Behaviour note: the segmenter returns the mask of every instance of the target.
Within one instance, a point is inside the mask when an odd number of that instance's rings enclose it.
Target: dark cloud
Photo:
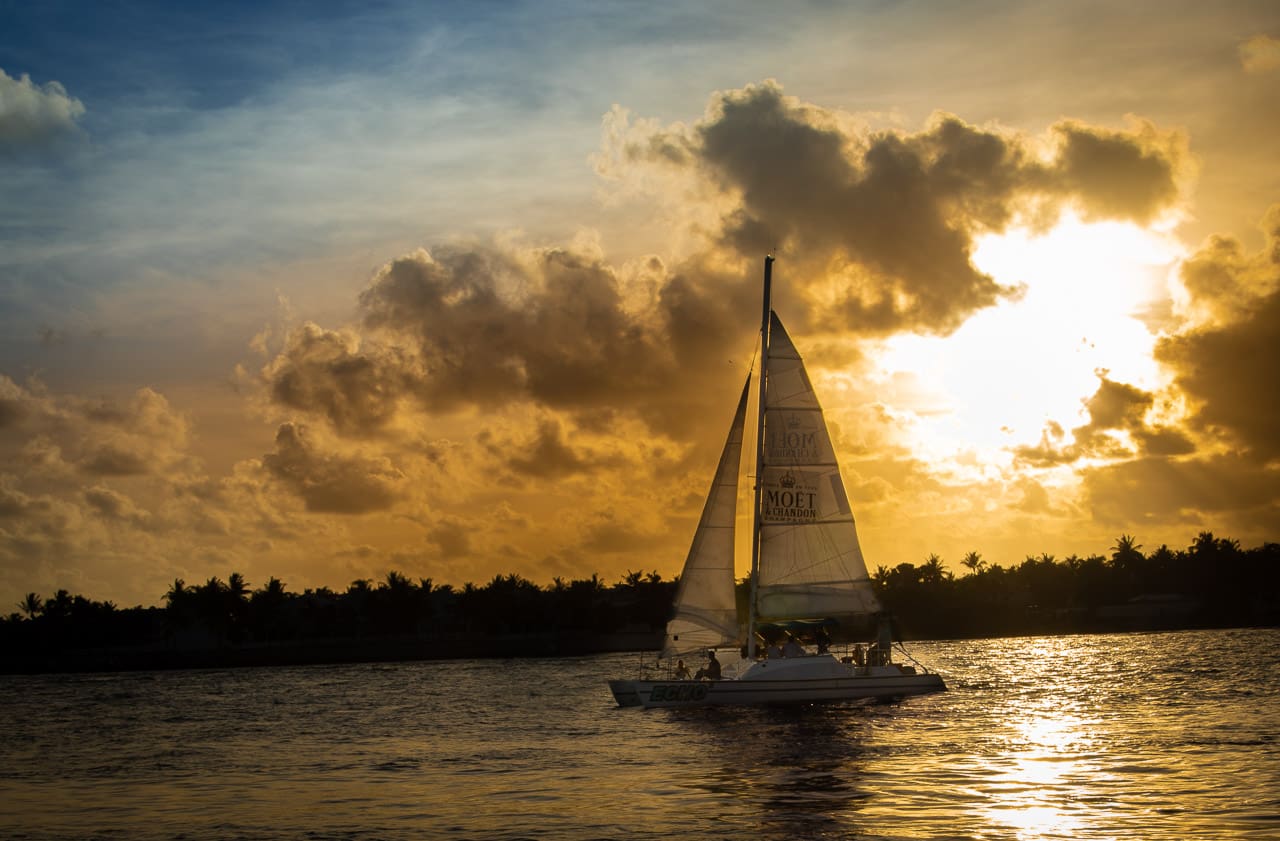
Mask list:
[[[17,426],[29,414],[28,401],[25,391],[5,375],[0,374],[0,429]]]
[[[1217,320],[1163,339],[1156,348],[1157,358],[1175,371],[1175,384],[1192,402],[1191,423],[1200,431],[1225,439],[1259,459],[1270,460],[1280,456],[1280,315],[1280,206],[1275,206],[1263,218],[1267,241],[1260,253],[1247,258],[1239,244],[1220,237],[1212,241],[1188,263],[1182,277],[1195,302],[1204,303]]]
[[[86,473],[98,476],[133,476],[146,474],[152,469],[147,454],[133,450],[117,444],[106,443],[86,454],[79,464],[80,469]]]
[[[287,407],[321,413],[343,434],[356,435],[370,434],[384,427],[393,419],[400,401],[417,390],[421,378],[412,360],[395,347],[361,349],[357,338],[308,323],[290,333],[284,349],[263,372],[274,400]]]
[[[85,490],[82,495],[90,508],[106,519],[120,521],[144,529],[149,525],[151,518],[150,513],[140,508],[127,496],[104,486],[95,486]]]
[[[1232,527],[1273,535],[1274,524],[1280,520],[1280,474],[1255,460],[1236,454],[1187,459],[1150,457],[1121,462],[1087,471],[1084,475],[1085,497],[1095,519],[1101,523],[1119,524],[1184,522],[1190,524],[1220,524],[1223,515],[1230,515]]]
[[[639,548],[648,547],[657,548],[660,542],[651,534],[646,534],[631,525],[619,521],[609,514],[584,527],[581,544],[577,548],[583,551],[595,554],[600,553],[623,553],[632,552]]]
[[[1018,212],[1046,202],[1076,204],[1089,216],[1145,221],[1174,201],[1184,160],[1179,139],[1143,124],[1129,132],[1114,132],[1067,121],[1054,127],[1055,149],[1048,160],[1031,153],[1029,141],[1012,133],[974,127],[951,115],[938,115],[924,131],[913,133],[854,129],[839,115],[783,95],[780,87],[770,82],[716,95],[705,119],[692,130],[679,126],[629,138],[620,158],[696,169],[733,201],[723,216],[723,241],[738,252],[754,255],[780,248],[804,265],[811,282],[837,283],[836,307],[826,303],[823,316],[864,331],[908,329],[949,332],[973,312],[1011,293],[971,263],[974,233],[1002,230]]]
[[[1090,401],[1091,417],[1129,429],[1143,448],[1142,456],[1087,470],[1083,473],[1085,497],[1097,520],[1126,525],[1177,521],[1232,529],[1270,539],[1280,516],[1280,474],[1275,467],[1280,448],[1280,308],[1280,206],[1264,216],[1265,247],[1251,256],[1233,238],[1215,237],[1183,265],[1181,274],[1196,320],[1180,332],[1161,339],[1155,356],[1173,371],[1172,393],[1188,406],[1187,428],[1196,435],[1197,448],[1183,431],[1141,426],[1138,414],[1146,394],[1113,384]],[[1086,447],[1051,450],[1045,456],[1070,460]],[[1076,442],[1089,439],[1076,430]]]
[[[636,295],[635,279],[596,257],[562,247],[525,251],[479,246],[416,251],[384,266],[361,296],[363,337],[306,326],[291,333],[281,354],[262,371],[271,396],[281,406],[322,416],[344,437],[384,433],[407,405],[431,414],[525,403],[560,412],[584,428],[620,412],[639,417],[657,433],[688,439],[716,407],[732,402],[733,380],[743,376],[757,318],[760,258],[777,245],[787,250],[785,296],[815,324],[863,331],[952,330],[973,312],[1012,292],[975,268],[970,259],[976,232],[1002,229],[1021,210],[1041,201],[1078,202],[1100,214],[1144,218],[1174,198],[1178,159],[1150,126],[1124,134],[1067,122],[1055,128],[1055,156],[1045,160],[1030,151],[1030,141],[941,114],[919,133],[869,132],[851,127],[846,117],[783,96],[779,86],[769,83],[717,95],[705,119],[693,128],[649,129],[630,138],[621,157],[695,172],[727,198],[718,246],[671,268],[653,258],[644,268],[644,295]],[[538,452],[516,467],[524,472],[577,465],[556,455],[544,429]],[[719,362],[737,359],[740,373],[733,378]]]
[[[400,496],[404,475],[385,458],[367,458],[320,452],[304,426],[285,422],[277,431],[275,452],[263,456],[262,462],[267,471],[300,496],[309,511],[345,514],[357,514],[390,509]]]
[[[647,389],[655,366],[646,360],[667,360],[670,356],[658,342],[653,328],[625,310],[615,272],[601,263],[560,249],[538,253],[530,267],[494,250],[444,250],[432,258],[420,253],[390,264],[361,296],[367,327],[392,329],[416,338],[425,371],[422,398],[433,407],[447,407],[456,402],[484,403],[507,400],[521,391],[537,402],[554,407],[572,407],[613,401],[627,388]]]
[[[17,458],[33,473],[57,472],[68,469],[96,477],[157,475],[189,465],[188,444],[189,424],[184,414],[174,411],[163,395],[144,387],[125,400],[52,395],[36,380],[22,387],[0,374],[0,459]]]
[[[15,487],[15,477],[0,474],[0,518],[15,518],[27,516],[35,512],[46,511],[50,508],[49,500],[34,498]]]
[[[517,249],[475,245],[443,247],[406,255],[382,267],[361,295],[361,336],[304,325],[289,336],[283,350],[261,373],[275,404],[325,420],[338,435],[357,438],[388,434],[410,410],[430,415],[524,405],[564,420],[564,428],[545,422],[510,467],[519,476],[567,475],[592,469],[591,453],[564,440],[566,428],[607,434],[607,427],[639,417],[655,435],[715,447],[706,419],[720,416],[745,374],[758,320],[760,261],[766,252],[781,246],[786,280],[775,299],[812,327],[874,331],[951,331],[975,311],[1015,292],[974,268],[971,259],[976,234],[1003,229],[1021,212],[1077,203],[1095,215],[1144,219],[1174,200],[1180,163],[1175,142],[1146,125],[1122,133],[1066,122],[1052,129],[1044,155],[1031,139],[939,114],[921,132],[871,131],[852,126],[848,117],[784,97],[778,85],[767,83],[715,96],[706,118],[693,127],[645,128],[624,134],[619,159],[676,168],[715,192],[720,221],[708,248],[671,267],[654,258],[639,267],[615,268],[596,255],[569,248]],[[1172,453],[1182,446],[1173,433],[1127,424],[1141,444]],[[1079,445],[1098,449],[1112,437],[1099,435]]]
[[[456,518],[444,518],[434,525],[428,534],[427,540],[438,552],[440,557],[447,559],[455,559],[468,557],[472,550],[470,535],[472,529]]]
[[[1100,383],[1098,390],[1084,403],[1091,417],[1091,424],[1075,430],[1077,441],[1089,439],[1100,432],[1108,429],[1131,428],[1141,425],[1147,412],[1154,403],[1154,395],[1131,385],[1111,380],[1104,373],[1099,375]]]
[[[565,442],[562,425],[554,419],[544,419],[539,425],[537,437],[531,444],[513,449],[523,454],[507,458],[507,465],[516,472],[523,475],[540,478],[557,477],[594,470],[597,465],[579,455]]]
[[[750,352],[760,278],[693,263],[673,273],[655,260],[646,269],[657,276],[658,291],[643,305],[627,304],[619,275],[599,260],[561,249],[519,254],[484,247],[440,249],[434,256],[422,251],[395,260],[380,271],[362,295],[365,340],[307,325],[293,332],[281,353],[262,370],[269,394],[280,405],[321,415],[343,436],[368,436],[387,428],[407,401],[428,414],[529,403],[598,423],[620,411],[643,418],[653,430],[683,436],[701,424],[702,412],[729,403],[738,377],[726,363]]]
[[[1052,175],[1063,192],[1077,199],[1088,217],[1130,219],[1140,223],[1148,222],[1176,200],[1178,193],[1177,180],[1184,158],[1179,142],[1162,136],[1149,124],[1141,124],[1135,132],[1115,132],[1070,121],[1064,121],[1054,126],[1053,131],[1060,141],[1058,155]]]
[[[1047,424],[1038,445],[1015,448],[1014,453],[1021,461],[1037,466],[1049,466],[1074,462],[1083,458],[1130,458],[1137,453],[1145,455],[1180,455],[1195,451],[1194,443],[1179,429],[1158,424],[1149,425],[1146,418],[1156,402],[1156,395],[1128,384],[1113,380],[1103,371],[1098,373],[1100,383],[1096,392],[1083,403],[1089,414],[1089,422],[1073,429],[1070,442],[1064,441],[1065,435],[1061,426],[1054,421]],[[1128,432],[1129,442],[1114,434],[1118,432]]]

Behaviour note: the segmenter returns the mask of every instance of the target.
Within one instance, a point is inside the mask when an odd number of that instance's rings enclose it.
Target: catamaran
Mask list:
[[[921,666],[893,662],[891,626],[872,587],[824,416],[801,357],[770,303],[773,256],[765,258],[753,503],[749,601],[745,629],[739,620],[735,591],[735,531],[739,479],[751,377],[747,377],[681,576],[658,664],[718,650],[727,653],[719,679],[700,679],[645,664],[639,678],[608,681],[619,706],[672,707],[883,701],[946,690],[943,678]],[[858,645],[842,657],[828,647],[831,629],[866,626],[877,622],[876,638],[865,651]],[[787,634],[811,642],[814,649],[793,645],[788,657],[775,647],[764,657],[757,642]]]

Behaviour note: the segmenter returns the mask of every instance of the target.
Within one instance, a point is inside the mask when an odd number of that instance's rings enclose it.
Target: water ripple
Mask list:
[[[647,711],[614,708],[603,681],[633,672],[636,655],[517,661],[468,661],[0,679],[0,704],[15,726],[0,745],[0,835],[7,838],[278,839],[754,838],[965,839],[1264,839],[1280,832],[1280,630],[1231,631],[943,642],[913,645],[914,656],[946,675],[951,691],[889,706]]]

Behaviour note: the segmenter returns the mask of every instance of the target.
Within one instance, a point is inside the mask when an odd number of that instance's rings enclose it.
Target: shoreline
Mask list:
[[[600,635],[550,633],[497,635],[481,637],[398,637],[253,643],[193,649],[153,645],[132,647],[82,648],[59,651],[7,652],[0,656],[0,675],[72,674],[276,667],[477,659],[526,659],[572,657],[609,653],[658,652],[663,641],[662,631]],[[1193,631],[1280,627],[1274,623],[1214,625],[1148,623],[1140,625],[1055,630],[1028,628],[1009,633],[928,637],[930,641]],[[907,643],[927,640],[922,637],[903,640]]]

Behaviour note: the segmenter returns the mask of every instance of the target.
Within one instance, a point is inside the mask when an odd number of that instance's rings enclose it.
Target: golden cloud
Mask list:
[[[1239,50],[1242,67],[1246,73],[1263,73],[1280,69],[1280,40],[1269,36],[1260,34],[1252,37],[1241,44]]]
[[[368,457],[324,451],[303,424],[285,423],[278,428],[274,451],[262,457],[262,464],[270,474],[290,487],[302,497],[309,511],[345,514],[358,514],[389,509],[403,493],[405,475],[385,457]]]
[[[1239,243],[1220,237],[1214,239],[1188,262],[1182,277],[1195,303],[1209,299],[1206,309],[1217,315],[1214,321],[1195,324],[1182,333],[1165,337],[1156,348],[1157,358],[1175,371],[1175,384],[1192,403],[1191,424],[1201,432],[1218,436],[1256,457],[1267,460],[1280,456],[1280,368],[1280,204],[1271,208],[1262,221],[1267,240],[1260,252],[1245,256]]]

